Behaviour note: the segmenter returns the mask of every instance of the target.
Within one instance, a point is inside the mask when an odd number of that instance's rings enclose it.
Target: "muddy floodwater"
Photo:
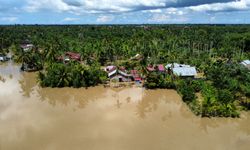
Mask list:
[[[0,65],[0,150],[250,150],[250,112],[241,112],[241,118],[236,119],[226,118],[201,118],[194,115],[185,104],[174,90],[147,90],[135,87],[117,89],[105,88],[101,86],[86,89],[84,88],[77,89],[67,88],[58,89],[42,88],[36,84],[36,73],[25,73],[19,72],[19,67],[10,63]]]

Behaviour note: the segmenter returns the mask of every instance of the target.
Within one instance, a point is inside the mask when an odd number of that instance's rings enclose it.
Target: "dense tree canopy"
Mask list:
[[[145,25],[90,26],[83,26],[79,25],[69,26],[65,25],[59,26],[39,26],[41,25],[27,26],[16,25],[12,26],[0,26],[0,53],[7,53],[10,49],[14,54],[14,59],[18,62],[32,66],[39,70],[39,78],[42,86],[57,87],[84,87],[93,86],[106,81],[107,74],[100,69],[99,67],[112,64],[120,66],[124,66],[129,69],[135,69],[140,70],[145,78],[145,88],[171,88],[175,89],[179,92],[183,99],[197,115],[206,116],[215,116],[238,117],[238,109],[250,109],[250,75],[248,70],[238,63],[245,59],[250,59],[250,26],[246,25]],[[180,78],[170,73],[164,74],[153,72],[147,72],[145,68],[149,64],[165,64],[174,62],[188,64],[196,67],[200,73],[204,73],[204,79],[198,80]],[[81,62],[70,62],[66,64],[59,62],[57,58],[68,51],[81,53]],[[35,46],[31,51],[23,51],[20,47],[21,44],[28,40]],[[130,59],[139,53],[141,58],[136,60]],[[203,100],[198,99],[197,93],[201,93]]]

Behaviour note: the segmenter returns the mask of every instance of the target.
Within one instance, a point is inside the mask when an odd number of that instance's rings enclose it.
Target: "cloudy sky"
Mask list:
[[[250,0],[0,0],[0,24],[143,24],[165,24],[196,23],[235,23],[233,24],[242,23],[250,23]]]

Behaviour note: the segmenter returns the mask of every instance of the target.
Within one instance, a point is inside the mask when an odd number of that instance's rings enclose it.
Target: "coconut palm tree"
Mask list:
[[[20,51],[17,55],[16,61],[19,63],[21,63],[21,70],[24,71],[25,69],[25,65],[29,64],[31,61],[31,53],[29,52],[24,52],[22,49],[21,52]]]

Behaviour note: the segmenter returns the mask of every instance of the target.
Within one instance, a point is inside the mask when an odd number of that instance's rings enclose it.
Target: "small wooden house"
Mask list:
[[[56,58],[58,59],[56,60],[64,62],[68,62],[72,60],[79,61],[81,61],[81,55],[79,53],[71,52],[67,52],[63,55]]]
[[[114,80],[120,82],[128,82],[132,81],[132,76],[129,74],[127,74],[125,69],[119,69],[115,66],[107,66],[105,70],[106,70],[108,74],[108,78],[109,76],[110,80]]]
[[[8,57],[3,54],[0,54],[0,61],[2,61],[3,62],[8,60]]]
[[[32,44],[21,44],[20,46],[23,50],[24,51],[26,52],[32,50],[32,48],[35,46]]]
[[[81,55],[79,53],[71,52],[66,52],[65,55],[66,58],[72,60],[80,61],[81,59]]]

